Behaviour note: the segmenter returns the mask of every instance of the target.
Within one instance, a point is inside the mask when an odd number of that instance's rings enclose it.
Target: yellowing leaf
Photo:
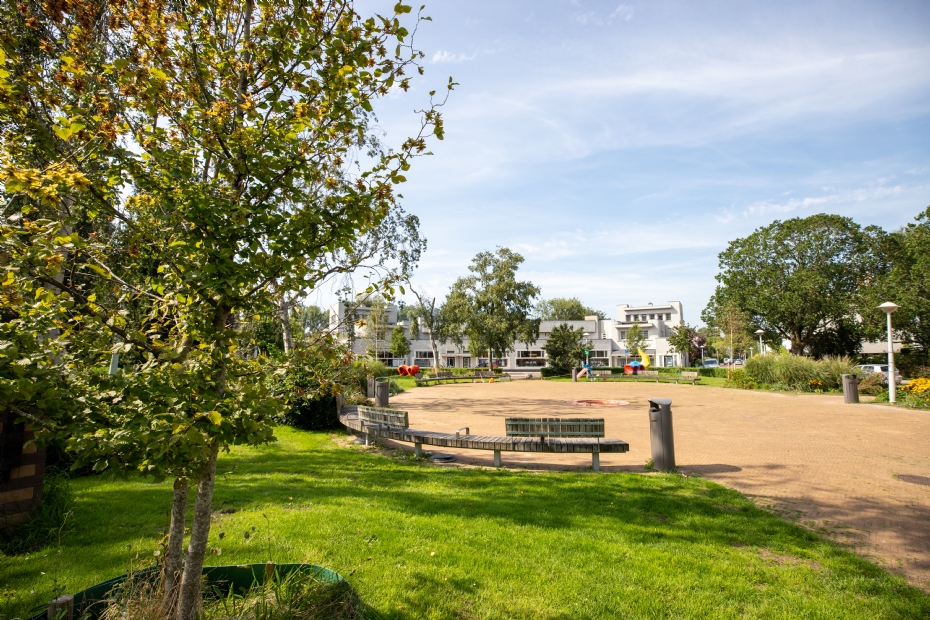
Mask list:
[[[222,416],[219,412],[214,410],[210,412],[207,416],[211,422],[215,425],[219,426],[223,420]]]

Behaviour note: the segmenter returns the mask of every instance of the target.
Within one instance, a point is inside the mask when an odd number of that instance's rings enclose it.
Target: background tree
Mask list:
[[[729,301],[722,306],[715,308],[715,314],[704,319],[710,318],[709,325],[712,329],[712,336],[709,341],[713,349],[718,352],[725,352],[732,361],[738,352],[746,351],[755,345],[754,326],[750,324],[748,313],[743,311],[735,302]]]
[[[524,258],[506,248],[499,247],[496,253],[482,252],[475,256],[469,269],[472,275],[458,279],[454,284],[442,308],[443,321],[449,334],[449,339],[461,346],[467,336],[471,355],[489,352],[489,366],[496,357],[501,357],[511,350],[517,341],[531,343],[538,339],[539,319],[530,319],[535,297],[539,294],[539,289],[530,282],[517,280],[517,271]]]
[[[362,337],[368,341],[367,354],[374,359],[379,359],[379,355],[388,349],[387,336],[389,324],[388,301],[381,296],[375,296],[367,302],[367,313],[358,321],[361,328]]]
[[[427,334],[433,356],[433,372],[438,372],[440,365],[440,360],[438,344],[445,339],[445,325],[443,315],[440,308],[436,308],[437,299],[418,290],[408,282],[408,288],[414,295],[417,301],[415,305],[407,306],[407,313],[411,321],[411,337],[418,338],[423,332]]]
[[[33,363],[58,374],[59,395],[40,398],[11,383],[6,403],[37,420],[44,431],[61,433],[84,461],[103,467],[134,468],[149,476],[176,478],[165,578],[170,587],[179,568],[188,480],[197,485],[193,524],[179,588],[167,587],[168,598],[178,591],[177,618],[191,620],[197,608],[219,450],[232,444],[270,441],[270,416],[282,404],[263,391],[269,368],[237,352],[245,316],[274,316],[282,299],[312,288],[334,273],[343,273],[369,234],[398,212],[393,189],[432,134],[442,138],[442,123],[434,106],[422,112],[421,132],[392,151],[381,147],[372,124],[372,102],[394,87],[409,88],[407,73],[424,56],[410,47],[409,32],[400,21],[411,8],[398,3],[389,17],[362,19],[350,2],[271,0],[215,4],[172,1],[77,1],[65,3],[28,3],[0,8],[4,36],[0,75],[0,181],[3,185],[1,249],[5,270],[4,313],[13,339],[41,344]],[[97,372],[113,351],[139,363],[112,377]],[[368,153],[365,165],[350,159],[357,152]],[[42,405],[41,418],[28,411]]]
[[[575,329],[564,323],[557,326],[551,331],[543,348],[547,355],[549,367],[553,369],[556,374],[567,374],[571,368],[582,361],[585,357],[583,348],[584,332],[583,328]]]
[[[672,334],[668,338],[669,343],[673,351],[686,355],[689,360],[698,359],[700,356],[698,340],[702,340],[695,328],[685,323],[672,328]]]
[[[627,330],[625,344],[629,356],[638,356],[640,350],[645,348],[647,340],[647,334],[643,332],[643,331],[638,324],[634,324]]]
[[[850,219],[836,215],[818,214],[810,217],[779,221],[758,229],[748,237],[731,242],[726,250],[720,254],[720,272],[716,277],[719,283],[702,319],[709,324],[720,321],[722,309],[732,306],[747,315],[747,322],[759,326],[767,332],[767,340],[790,339],[792,354],[804,354],[819,333],[854,326],[846,320],[853,318],[862,307],[862,293],[885,269],[881,250],[884,233],[877,227],[862,228]]]
[[[914,222],[888,235],[884,253],[890,265],[889,270],[876,281],[875,286],[868,290],[866,302],[862,304],[861,314],[864,321],[867,336],[873,340],[881,340],[885,338],[886,323],[885,314],[876,308],[883,301],[892,301],[900,306],[893,316],[894,326],[904,336],[904,341],[926,360],[930,357],[930,206],[916,217]]]
[[[391,337],[390,350],[391,354],[396,358],[403,358],[410,353],[410,341],[406,338],[404,327],[401,325],[397,325],[392,331]]]
[[[536,304],[535,309],[537,316],[542,320],[553,320],[557,321],[578,320],[584,320],[585,317],[595,315],[602,319],[606,319],[606,314],[583,305],[581,301],[577,298],[553,298],[548,300],[544,299]]]

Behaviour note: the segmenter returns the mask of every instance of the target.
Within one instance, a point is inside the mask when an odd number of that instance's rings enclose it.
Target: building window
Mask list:
[[[650,320],[654,320],[655,318],[655,314],[650,314],[649,317]]]
[[[465,368],[469,368],[471,365],[470,357],[463,357],[462,360],[462,367]]]
[[[526,351],[517,351],[517,358],[541,358],[545,357],[543,350],[528,350]]]
[[[667,355],[665,356],[664,357],[664,367],[670,367],[674,366],[674,359],[672,355]]]
[[[630,322],[631,320],[631,315],[626,315],[626,322]]]
[[[418,359],[433,359],[433,351],[416,351],[414,356]]]
[[[671,320],[671,314],[669,313],[668,312],[665,316],[666,321]]]
[[[454,368],[455,366],[455,358],[453,357],[448,357],[446,362],[446,366],[450,368]]]

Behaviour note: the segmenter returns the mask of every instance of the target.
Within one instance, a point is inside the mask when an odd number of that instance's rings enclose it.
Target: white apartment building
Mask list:
[[[641,359],[638,353],[626,349],[626,334],[633,325],[638,325],[646,338],[644,349],[654,367],[688,366],[689,362],[687,354],[672,351],[668,340],[673,328],[684,323],[682,303],[673,301],[661,305],[647,304],[643,306],[617,305],[617,320],[601,319],[593,315],[579,321],[541,321],[538,340],[530,346],[516,342],[513,351],[503,358],[494,360],[494,364],[506,370],[529,372],[537,371],[548,363],[543,347],[554,327],[565,323],[576,329],[583,328],[591,354],[589,360],[592,366],[621,366],[633,359]],[[427,333],[423,329],[416,339],[410,337],[410,321],[400,322],[410,343],[411,353],[403,358],[396,358],[389,352],[391,331],[397,326],[397,306],[391,305],[386,308],[384,339],[379,342],[378,358],[387,364],[395,367],[403,364],[429,367],[433,365],[433,355]],[[356,354],[365,354],[370,348],[370,342],[361,337],[362,333],[355,325],[358,320],[365,320],[369,312],[367,306],[356,309],[352,317],[346,317],[347,307],[341,302],[330,308],[330,327],[343,338],[354,337],[353,349]],[[469,351],[466,343],[462,348],[452,343],[438,343],[441,367],[488,367],[487,352]]]

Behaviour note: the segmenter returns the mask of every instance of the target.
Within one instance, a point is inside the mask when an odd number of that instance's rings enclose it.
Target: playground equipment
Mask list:
[[[397,368],[399,375],[403,376],[407,375],[415,377],[420,371],[420,367],[416,365],[406,366],[407,365],[402,365]]]
[[[591,373],[592,367],[586,363],[581,366],[583,368],[581,372],[577,374],[577,378],[581,379],[580,378],[584,376],[591,378]]]
[[[650,360],[648,355],[640,347],[639,352],[644,370],[648,370],[650,366]]]

